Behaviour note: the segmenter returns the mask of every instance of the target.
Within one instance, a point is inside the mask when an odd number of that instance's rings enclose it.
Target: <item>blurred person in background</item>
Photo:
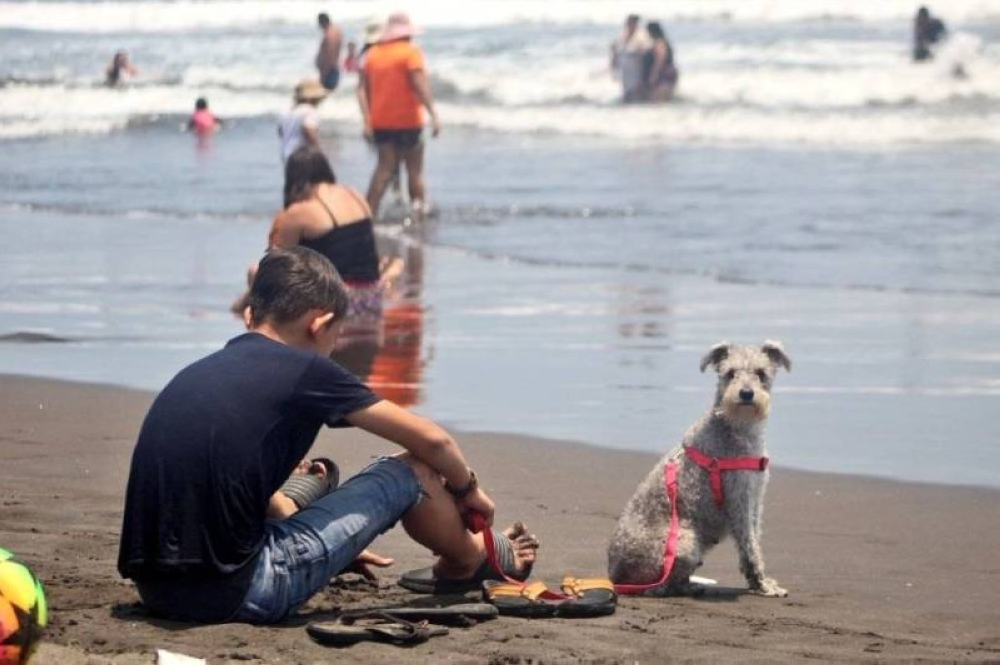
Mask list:
[[[343,63],[343,70],[347,73],[357,73],[359,70],[359,56],[357,52],[357,46],[355,41],[347,41],[345,57]]]
[[[643,31],[639,30],[640,18],[637,14],[630,14],[626,19],[622,35],[612,44],[610,66],[613,74],[621,80],[622,86],[623,101],[628,102],[641,101],[645,95],[644,61],[647,53],[651,47],[648,37]]]
[[[411,208],[415,216],[422,217],[430,212],[423,175],[424,147],[423,132],[425,107],[430,116],[433,136],[439,135],[440,126],[429,84],[424,56],[420,48],[411,42],[416,31],[405,13],[395,13],[388,18],[379,41],[364,54],[358,94],[364,125],[365,138],[374,142],[378,152],[378,162],[368,190],[368,203],[373,213],[377,215],[381,199],[401,164],[406,167]]]
[[[651,47],[644,57],[645,97],[648,101],[657,102],[664,102],[672,99],[678,80],[679,74],[674,62],[674,52],[660,23],[652,21],[647,24],[647,31],[651,41]]]
[[[131,63],[127,52],[123,50],[119,50],[115,54],[111,62],[106,69],[106,85],[109,87],[116,87],[125,83],[128,79],[137,75],[138,71]]]
[[[926,6],[920,6],[914,21],[914,27],[913,36],[914,40],[913,53],[913,60],[918,62],[928,60],[933,58],[932,46],[938,43],[946,36],[947,28],[942,20],[931,15]]]
[[[312,80],[304,80],[297,85],[294,92],[294,105],[290,110],[279,117],[278,132],[281,145],[281,153],[282,163],[286,162],[295,150],[305,145],[319,147],[319,120],[316,106],[327,96],[328,92],[324,86],[318,81]]]
[[[207,99],[203,97],[197,99],[195,103],[195,109],[187,124],[186,129],[193,132],[198,135],[209,135],[221,128],[222,124],[220,120],[209,110]]]
[[[339,27],[332,23],[328,14],[320,13],[317,18],[318,24],[323,36],[315,60],[315,64],[319,72],[321,84],[328,90],[332,91],[336,89],[339,83],[340,75],[340,57],[343,35]]]

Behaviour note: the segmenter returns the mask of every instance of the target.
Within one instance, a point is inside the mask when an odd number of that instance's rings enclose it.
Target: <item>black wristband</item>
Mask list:
[[[469,469],[469,480],[465,487],[459,488],[453,488],[446,480],[444,487],[455,499],[463,499],[478,487],[478,480],[475,472],[471,469]]]

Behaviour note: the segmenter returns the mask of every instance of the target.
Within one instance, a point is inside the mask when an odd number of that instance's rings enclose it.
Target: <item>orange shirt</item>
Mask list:
[[[409,72],[425,69],[424,56],[417,46],[405,39],[376,45],[365,54],[364,69],[367,86],[371,125],[373,129],[415,129],[423,127],[424,122],[422,105],[409,79]]]

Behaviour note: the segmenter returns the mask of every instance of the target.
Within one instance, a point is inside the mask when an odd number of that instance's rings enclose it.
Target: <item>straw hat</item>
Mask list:
[[[365,25],[362,42],[366,46],[371,46],[378,43],[381,39],[383,28],[383,22],[374,19]]]
[[[328,92],[318,80],[308,79],[300,82],[295,88],[294,97],[297,102],[311,102],[320,101],[326,97]]]
[[[387,19],[380,41],[389,41],[409,38],[419,33],[419,32],[412,24],[408,15],[402,12],[398,12],[390,15]]]

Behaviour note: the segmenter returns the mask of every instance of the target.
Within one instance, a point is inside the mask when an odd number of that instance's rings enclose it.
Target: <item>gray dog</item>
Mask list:
[[[679,447],[671,451],[656,465],[627,504],[609,545],[609,576],[617,584],[651,584],[660,580],[664,565],[665,538],[671,521],[671,507],[664,481],[666,463],[676,462],[679,527],[675,563],[666,581],[648,592],[653,595],[686,594],[699,590],[688,579],[701,562],[703,554],[731,532],[739,550],[740,569],[754,594],[776,597],[786,596],[788,592],[765,574],[760,542],[764,492],[768,478],[763,428],[769,415],[771,386],[779,366],[791,370],[791,363],[780,342],[768,341],[758,348],[719,343],[701,361],[701,371],[712,365],[719,377],[714,406],[686,432]]]

